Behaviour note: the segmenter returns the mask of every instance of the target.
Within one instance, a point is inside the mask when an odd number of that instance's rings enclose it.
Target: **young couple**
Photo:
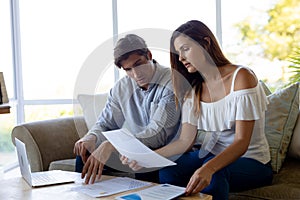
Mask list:
[[[246,190],[270,184],[272,180],[272,169],[270,163],[269,147],[264,132],[264,124],[267,101],[266,96],[259,84],[256,76],[249,68],[233,64],[225,57],[215,37],[209,28],[204,23],[195,20],[184,23],[174,31],[170,40],[170,58],[172,71],[159,65],[152,56],[143,39],[135,35],[129,35],[119,40],[114,50],[115,65],[125,70],[128,76],[123,78],[111,89],[106,106],[94,127],[81,139],[74,145],[74,151],[77,155],[77,171],[82,172],[82,176],[87,183],[92,183],[101,176],[104,169],[108,166],[107,161],[116,151],[100,132],[119,128],[126,126],[139,140],[162,156],[169,158],[177,155],[179,158],[175,161],[177,165],[163,168],[152,172],[138,173],[144,170],[136,161],[128,162],[128,158],[116,155],[117,161],[137,172],[135,177],[146,180],[158,173],[158,183],[168,183],[186,187],[186,195],[200,192],[213,195],[213,199],[228,199],[229,192]],[[198,130],[202,130],[204,137],[199,150],[193,150]],[[177,131],[181,132],[177,138]]]

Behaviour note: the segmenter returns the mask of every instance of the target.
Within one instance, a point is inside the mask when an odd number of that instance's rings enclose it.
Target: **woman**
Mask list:
[[[245,190],[270,184],[272,180],[272,169],[270,163],[269,147],[264,132],[264,124],[267,101],[265,94],[260,86],[254,73],[245,67],[232,64],[224,55],[215,37],[208,27],[200,21],[192,20],[182,25],[174,31],[171,38],[170,47],[171,66],[173,70],[173,79],[174,89],[179,101],[183,98],[182,117],[182,129],[179,139],[155,151],[165,157],[170,157],[175,155],[182,154],[176,161],[177,165],[164,168],[160,170],[160,182],[186,186],[186,195],[201,192],[211,194],[214,199],[228,199],[229,192]],[[204,131],[206,135],[200,150],[196,151],[191,150],[196,138],[199,129]],[[128,164],[134,170],[141,169],[135,161],[128,163],[126,157],[121,157],[123,164]],[[185,83],[190,83],[189,88]]]

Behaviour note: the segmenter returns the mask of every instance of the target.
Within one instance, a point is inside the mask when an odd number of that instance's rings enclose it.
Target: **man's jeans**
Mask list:
[[[122,164],[119,160],[119,162],[112,158],[110,161],[111,164],[113,159],[114,165],[105,165],[102,174],[105,175],[111,175],[115,173],[118,174],[124,172],[124,174],[130,172],[130,173],[134,173],[136,179],[152,182],[158,183],[159,179],[158,178],[158,170],[142,173],[137,173],[129,169],[127,166],[123,165]],[[84,165],[81,156],[76,156],[76,160],[75,171],[81,173],[83,169]],[[108,166],[120,166],[116,169]]]

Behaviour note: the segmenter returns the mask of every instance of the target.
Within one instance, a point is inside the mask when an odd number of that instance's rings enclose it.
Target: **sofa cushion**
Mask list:
[[[65,159],[63,160],[53,161],[50,163],[49,170],[57,170],[70,171],[74,172],[75,170],[75,165],[76,159]]]
[[[298,117],[292,138],[289,149],[289,151],[288,155],[294,158],[300,159],[300,119],[299,115],[300,117],[300,113],[299,111]]]
[[[288,149],[292,136],[293,131],[298,116],[299,108],[299,83],[297,83],[289,86],[289,87],[279,90],[268,96],[269,103],[268,108],[266,112],[265,131],[267,139],[269,143],[271,156],[271,162],[274,173],[279,171],[286,156]]]
[[[77,98],[79,102],[82,109],[83,113],[86,123],[88,129],[91,129],[94,124],[95,124],[97,120],[99,115],[103,109],[106,103],[107,98],[108,94],[106,93],[103,93],[94,95],[83,94],[79,94]]]
[[[300,195],[300,169],[299,171],[300,164],[300,160],[295,159],[291,158],[287,158],[282,166],[282,168],[278,174],[274,174],[272,185],[241,192],[230,193],[229,200],[241,200],[262,199],[276,199],[280,200],[293,199],[299,199]]]

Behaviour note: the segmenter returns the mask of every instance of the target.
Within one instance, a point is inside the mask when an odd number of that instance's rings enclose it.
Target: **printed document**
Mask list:
[[[126,129],[120,129],[116,130],[103,132],[103,134],[108,140],[117,150],[119,153],[125,156],[130,160],[134,160],[138,162],[138,166],[139,165],[146,168],[159,167],[163,167],[167,166],[176,165],[173,161],[169,160],[153,151],[137,139]]]
[[[83,193],[92,197],[100,197],[112,195],[118,193],[127,191],[147,186],[151,185],[153,183],[133,179],[128,177],[118,177],[110,179],[98,182],[97,182],[93,184],[82,184],[82,185],[71,188],[71,190],[78,192]]]
[[[117,200],[164,200],[168,200],[173,199],[185,193],[185,189],[186,188],[168,184],[160,184],[162,185],[158,185],[151,187],[132,193],[116,197]]]

